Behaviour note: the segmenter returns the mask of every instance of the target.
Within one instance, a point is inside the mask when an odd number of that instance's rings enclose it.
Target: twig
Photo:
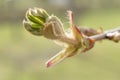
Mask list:
[[[110,40],[113,40],[113,41],[118,42],[114,40],[114,37],[117,38],[119,41],[120,39],[119,40],[120,36],[115,37],[116,36],[116,32],[118,32],[120,34],[120,27],[111,30],[109,30],[102,33],[101,34],[97,34],[97,35],[91,36],[89,38],[91,38],[94,39],[95,41],[103,40],[103,39],[110,39]],[[113,33],[113,35],[108,35],[110,34]],[[119,38],[118,37],[119,37]]]
[[[67,33],[64,29],[63,25],[60,19],[57,17],[53,15],[49,15],[44,9],[39,8],[35,8],[31,9],[31,7],[26,13],[25,20],[23,20],[23,24],[26,30],[33,34],[34,35],[39,36],[43,36],[48,39],[50,39],[54,41],[57,41],[60,45],[61,43],[61,42],[66,44],[68,45],[63,45],[61,46],[65,48],[64,49],[58,53],[46,62],[46,67],[49,67],[54,65],[58,63],[68,57],[74,56],[79,50],[80,48],[81,50],[81,52],[85,52],[93,48],[95,42],[100,40],[107,39],[116,42],[120,41],[120,27],[110,30],[103,32],[101,27],[99,31],[92,28],[82,28],[84,27],[78,28],[78,27],[74,25],[73,20],[73,15],[72,11],[68,11],[68,15],[70,24],[70,28],[71,32],[69,33]]]

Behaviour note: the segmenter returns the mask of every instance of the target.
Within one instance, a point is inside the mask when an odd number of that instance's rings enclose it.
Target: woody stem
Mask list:
[[[88,37],[91,38],[97,41],[105,39],[109,39],[109,37],[105,36],[109,33],[118,32],[120,32],[120,27],[110,30],[106,31],[103,33],[92,36]]]

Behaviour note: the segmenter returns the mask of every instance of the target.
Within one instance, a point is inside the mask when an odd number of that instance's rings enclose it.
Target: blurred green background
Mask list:
[[[44,66],[45,61],[47,60],[61,50],[62,48],[51,41],[46,39],[42,37],[38,37],[34,36],[29,33],[23,28],[22,21],[24,19],[25,13],[28,8],[38,7],[46,9],[48,13],[57,15],[62,21],[65,27],[68,27],[68,21],[66,13],[67,10],[71,10],[74,12],[76,25],[83,26],[88,26],[97,29],[101,27],[105,30],[114,28],[119,26],[120,24],[120,0],[0,0],[0,80],[120,80],[120,57],[120,43],[116,43],[109,41],[107,41],[97,42],[94,48],[91,50],[83,54],[79,54],[71,58],[69,58],[65,60],[61,63],[51,68],[47,69]]]

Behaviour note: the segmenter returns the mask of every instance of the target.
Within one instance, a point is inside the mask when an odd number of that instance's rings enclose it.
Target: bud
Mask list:
[[[120,32],[116,32],[114,36],[113,35],[113,39],[115,42],[119,42],[120,40]]]
[[[118,31],[110,33],[109,32],[106,36],[107,38],[115,42],[119,42],[120,38],[120,32]]]
[[[40,35],[39,36],[43,35],[45,37],[49,39],[57,39],[65,35],[62,23],[61,23],[60,19],[59,19],[55,16],[51,15],[50,17],[48,14],[44,9],[39,8],[35,8],[31,9],[31,7],[26,13],[26,18],[23,22],[23,24],[26,30],[33,34],[34,35],[38,35],[36,36]]]
[[[31,9],[31,8],[27,10],[26,14],[26,18],[27,19],[23,20],[23,24],[26,30],[33,34],[34,35],[41,36],[43,33],[43,28],[46,26],[44,26],[48,17],[49,17],[48,13],[43,9],[39,8],[41,9],[37,8],[35,8]]]

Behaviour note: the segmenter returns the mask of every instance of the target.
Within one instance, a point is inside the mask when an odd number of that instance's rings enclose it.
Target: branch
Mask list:
[[[106,31],[103,33],[92,36],[88,37],[94,39],[96,41],[102,40],[105,39],[114,40],[112,41],[118,42],[120,39],[120,27],[110,30]]]

